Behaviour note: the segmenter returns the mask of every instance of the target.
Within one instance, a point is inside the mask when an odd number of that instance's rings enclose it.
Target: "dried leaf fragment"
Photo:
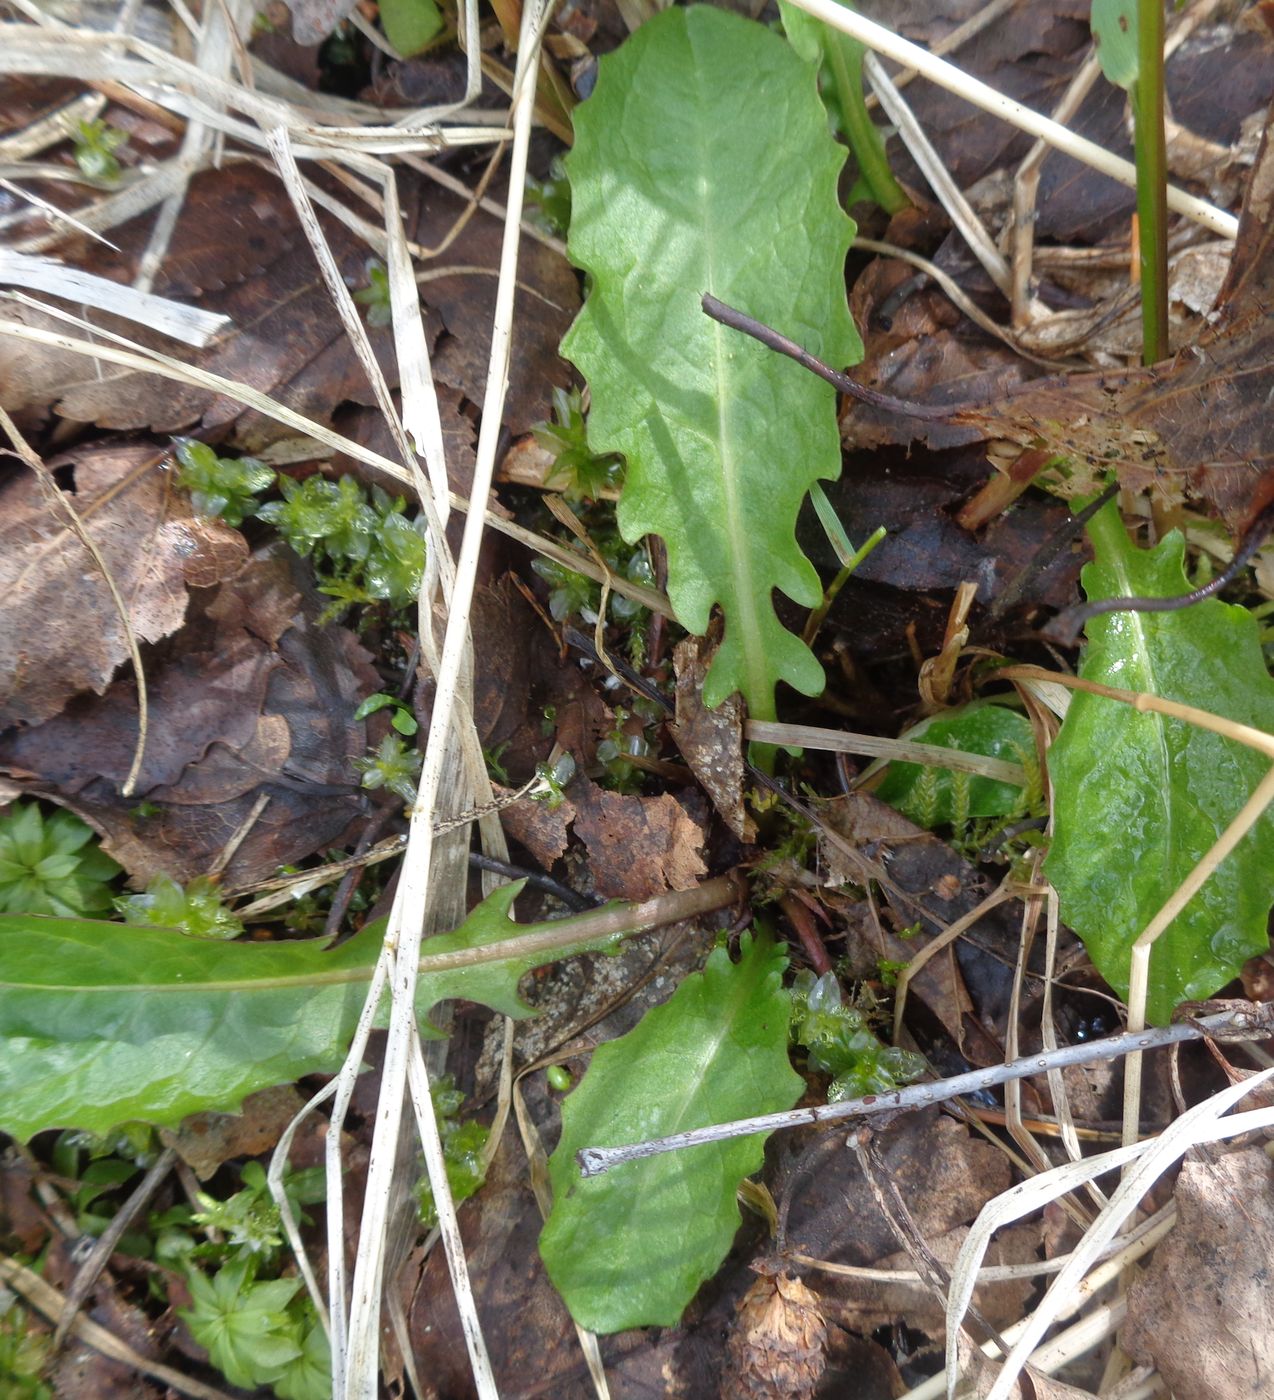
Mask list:
[[[1159,1247],[1149,1269],[1131,1288],[1123,1345],[1137,1361],[1154,1364],[1174,1394],[1198,1400],[1229,1400],[1269,1393],[1274,1381],[1274,1302],[1269,1286],[1269,1262],[1274,1250],[1274,1164],[1260,1147],[1247,1147],[1207,1160],[1185,1162],[1175,1188],[1179,1223]]]
[[[703,701],[703,688],[710,660],[703,638],[688,637],[673,649],[676,674],[676,721],[671,731],[678,748],[724,820],[740,841],[752,841],[755,836],[755,825],[746,812],[743,799],[742,702],[736,693],[711,710]]]
[[[0,628],[7,640],[0,654],[0,730],[13,724],[34,725],[57,715],[74,695],[91,691],[102,694],[129,653],[124,628],[103,576],[71,525],[64,506],[73,505],[126,602],[133,631],[140,641],[156,642],[176,631],[185,619],[190,586],[206,587],[235,575],[247,560],[247,545],[240,534],[218,523],[198,519],[158,466],[155,448],[142,444],[82,449],[48,461],[60,484],[63,500],[51,499],[46,487],[30,472],[15,473],[0,489]]]
[[[816,1296],[800,1279],[783,1274],[759,1278],[743,1297],[727,1347],[720,1394],[730,1400],[743,1396],[751,1400],[802,1400],[813,1395],[826,1365],[827,1328]]]
[[[572,785],[568,793],[576,809],[574,831],[588,847],[596,891],[606,897],[636,900],[647,899],[671,889],[690,889],[708,870],[700,854],[704,839],[704,829],[671,794],[649,797],[608,792],[585,779]]]

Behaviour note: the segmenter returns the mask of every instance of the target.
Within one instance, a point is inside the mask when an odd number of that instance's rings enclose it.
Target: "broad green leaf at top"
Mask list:
[[[1106,79],[1114,85],[1127,90],[1136,82],[1139,72],[1138,30],[1137,23],[1137,0],[1092,0],[1091,25],[1099,61]]]
[[[774,589],[807,608],[821,601],[819,577],[795,541],[796,515],[812,482],[840,473],[835,391],[806,371],[704,316],[699,302],[706,291],[783,331],[838,368],[855,362],[863,353],[845,301],[844,260],[854,228],[837,201],[837,178],[846,152],[831,139],[811,68],[768,28],[721,10],[699,6],[660,13],[601,62],[596,90],[575,112],[576,145],[567,162],[573,192],[569,255],[593,279],[588,300],[562,345],[591,385],[589,444],[594,453],[622,452],[628,469],[617,521],[627,541],[658,533],[668,546],[670,598],[679,620],[692,632],[705,633],[714,604],[725,613],[724,637],[704,687],[710,705],[740,690],[755,718],[774,717],[777,681],[816,695],[825,681],[812,651],[775,616]]]
[[[422,51],[444,28],[444,18],[435,0],[380,0],[379,10],[382,26],[391,45],[402,57],[410,57]]]
[[[170,1126],[196,1111],[234,1111],[247,1094],[312,1073],[336,1070],[347,1050],[382,943],[383,923],[367,926],[341,947],[327,951],[317,941],[224,942],[188,936],[173,929],[70,919],[0,915],[0,1130],[22,1140],[49,1127],[74,1127],[102,1134],[128,1120]],[[416,1003],[422,1020],[437,1002],[463,996],[514,1017],[532,1014],[516,993],[519,977],[544,962],[613,943],[595,936],[571,946],[439,971],[424,964]],[[522,881],[495,890],[455,932],[429,940],[429,957],[499,943],[528,932],[507,917]]]
[[[1062,916],[1081,937],[1096,967],[1121,996],[1128,991],[1131,946],[1155,914],[1232,820],[1266,772],[1268,760],[1252,749],[1175,719],[1083,692],[1073,695],[1065,722],[1049,754],[1055,829],[1045,870],[1059,893]],[[1081,673],[1085,679],[1180,701],[1265,731],[1274,730],[1274,685],[1264,665],[1256,622],[1247,610],[1210,599],[1174,612],[1116,613],[1091,619]],[[1153,946],[1147,1017],[1164,1024],[1179,1001],[1209,997],[1237,974],[1246,960],[1268,947],[1267,918],[1274,895],[1274,815],[1267,812]],[[1112,503],[1089,524],[1098,559],[1084,570],[1083,583],[1089,599],[1139,595],[1172,596],[1189,590],[1183,569],[1184,540],[1175,530],[1149,552],[1132,545]]]
[[[740,1182],[762,1165],[764,1136],[758,1135],[637,1160],[590,1179],[582,1178],[574,1154],[583,1147],[633,1142],[744,1116],[788,1109],[799,1099],[804,1080],[790,1066],[787,1049],[791,1001],[781,982],[786,959],[768,935],[744,935],[740,960],[733,964],[724,947],[713,951],[703,972],[686,978],[669,1001],[649,1012],[632,1032],[597,1049],[584,1079],[562,1104],[562,1135],[548,1165],[555,1200],[539,1244],[548,1273],[577,1323],[595,1332],[610,1333],[641,1325],[675,1325],[701,1284],[720,1267],[741,1221],[735,1195]]]

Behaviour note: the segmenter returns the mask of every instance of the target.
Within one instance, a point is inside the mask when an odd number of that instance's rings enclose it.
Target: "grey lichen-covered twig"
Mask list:
[[[623,1146],[584,1148],[576,1155],[583,1177],[597,1176],[623,1163],[668,1152],[784,1128],[856,1119],[930,1106],[963,1095],[1055,1069],[1114,1060],[1131,1053],[1206,1038],[1222,1040],[1262,1039],[1274,1036],[1274,1003],[1239,1003],[1224,1011],[1164,1027],[1132,1032],[1070,1046],[940,1080],[915,1084],[889,1093],[744,1119]]]

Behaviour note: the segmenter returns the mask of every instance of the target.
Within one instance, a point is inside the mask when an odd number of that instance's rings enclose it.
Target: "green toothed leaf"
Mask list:
[[[74,1127],[102,1134],[131,1119],[167,1126],[196,1111],[233,1111],[249,1092],[338,1068],[347,1050],[381,946],[384,924],[369,925],[336,950],[326,951],[318,942],[230,943],[190,937],[173,929],[7,914],[0,923],[0,1130],[23,1140],[48,1127]],[[422,1021],[437,1002],[463,996],[515,1018],[532,1014],[517,993],[518,978],[542,962],[613,945],[613,935],[543,952],[444,970],[423,970],[416,1003]],[[428,956],[495,944],[533,930],[510,922],[508,912],[524,881],[494,891],[454,933],[428,940]]]
[[[838,368],[856,361],[863,353],[844,298],[844,259],[854,227],[838,205],[836,184],[845,153],[830,137],[812,71],[777,34],[722,10],[699,6],[660,13],[601,63],[596,91],[575,113],[576,146],[567,161],[573,196],[569,254],[592,278],[592,292],[562,346],[591,385],[588,443],[593,453],[621,453],[629,465],[617,519],[627,541],[655,532],[667,542],[670,594],[678,619],[692,632],[705,632],[715,604],[725,612],[724,638],[703,689],[710,705],[739,689],[755,717],[773,717],[778,680],[817,695],[825,681],[813,653],[777,620],[773,590],[808,608],[820,603],[820,580],[794,539],[797,513],[812,482],[839,475],[840,450],[834,391],[807,371],[704,316],[699,300],[705,291],[783,331]]]
[[[1098,56],[1104,75],[1114,85],[1127,90],[1136,82],[1139,72],[1140,61],[1138,47],[1137,0],[1093,0],[1090,21]]]

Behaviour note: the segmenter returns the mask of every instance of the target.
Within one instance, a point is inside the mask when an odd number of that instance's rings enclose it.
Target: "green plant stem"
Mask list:
[[[890,216],[909,206],[910,201],[893,175],[884,152],[880,134],[867,111],[862,84],[862,44],[825,28],[823,35],[823,44],[836,87],[846,135],[862,176],[876,201]]]
[[[1135,127],[1136,195],[1142,301],[1143,363],[1149,365],[1167,358],[1169,354],[1167,273],[1167,174],[1164,120],[1164,0],[1138,0],[1138,77],[1132,87]]]
[[[822,602],[809,616],[803,634],[806,644],[811,645],[837,596],[849,578],[867,557],[885,537],[887,532],[884,526],[879,526],[862,546],[845,562],[826,590]]]

